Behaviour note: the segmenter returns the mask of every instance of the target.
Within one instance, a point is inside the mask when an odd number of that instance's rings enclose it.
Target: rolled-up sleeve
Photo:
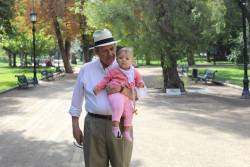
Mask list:
[[[147,97],[147,89],[145,85],[144,88],[137,88],[136,86],[135,90],[137,95],[137,97],[139,100],[145,97],[146,95]]]
[[[84,68],[81,68],[79,73],[77,79],[74,89],[72,97],[71,104],[69,111],[70,115],[76,117],[80,117],[82,111],[82,107],[84,96],[84,87],[83,80],[84,72]]]

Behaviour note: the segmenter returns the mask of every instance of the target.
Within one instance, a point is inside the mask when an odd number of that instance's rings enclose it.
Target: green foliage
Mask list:
[[[41,30],[37,33],[36,34],[36,51],[38,56],[48,55],[50,52],[55,46],[55,41],[52,35],[47,35],[43,29]]]
[[[243,48],[243,34],[241,33],[240,32],[238,36],[235,36],[238,38],[231,38],[231,41],[230,41],[233,45],[231,49],[231,53],[228,56],[228,60],[237,64],[239,63],[243,63],[242,62],[241,56],[242,57],[241,51]]]
[[[3,49],[7,50],[12,53],[23,53],[32,55],[32,46],[33,48],[32,41],[33,41],[32,36],[28,36],[27,33],[22,32],[18,32],[14,35],[8,36],[6,35],[2,40],[0,43],[0,47],[5,48]],[[46,35],[43,29],[36,33],[36,53],[38,57],[49,53],[52,48],[54,48],[55,44],[55,42],[52,36],[48,35]]]
[[[7,34],[13,33],[12,32],[12,28],[10,19],[12,18],[14,14],[13,9],[15,2],[15,0],[0,0],[0,39],[2,38],[2,34],[8,33]]]

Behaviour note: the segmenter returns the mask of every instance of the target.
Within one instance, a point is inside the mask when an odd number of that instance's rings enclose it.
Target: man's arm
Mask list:
[[[79,126],[79,117],[76,117],[72,116],[72,126],[73,136],[78,144],[81,145],[82,145],[83,141],[83,134]]]
[[[95,95],[96,95],[107,86],[108,82],[110,82],[110,81],[112,78],[112,74],[113,73],[109,72],[108,73],[94,88],[93,91]]]
[[[133,100],[135,97],[135,99],[137,98],[137,94],[135,90],[134,92],[131,88],[128,88],[124,86],[108,86],[106,89],[108,94],[118,93],[119,92],[123,94],[129,98],[129,99]]]
[[[79,126],[79,118],[81,114],[82,110],[82,106],[84,95],[83,84],[81,81],[81,77],[82,77],[84,72],[83,69],[81,69],[78,75],[76,83],[74,89],[71,104],[69,112],[72,118],[72,124],[73,136],[77,142],[78,144],[82,144],[83,139],[83,135],[81,130]]]

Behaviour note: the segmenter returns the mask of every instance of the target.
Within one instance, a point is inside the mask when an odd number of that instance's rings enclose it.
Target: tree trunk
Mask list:
[[[85,0],[80,0],[81,5],[80,6],[80,13],[81,13],[79,18],[80,22],[81,39],[82,46],[81,44],[81,46],[83,51],[84,59],[84,63],[89,62],[91,61],[92,57],[90,53],[89,52],[89,47],[90,47],[89,43],[89,39],[90,39],[88,35],[86,34],[87,28],[86,16],[84,15],[83,14],[84,9],[83,9],[85,2]]]
[[[181,80],[178,74],[177,68],[177,64],[175,56],[168,55],[168,64],[165,62],[167,62],[165,57],[167,56],[165,55],[161,55],[161,64],[163,72],[164,84],[164,91],[167,88],[180,88],[181,93],[182,92],[185,92],[184,84]]]
[[[187,57],[188,65],[190,66],[195,65],[195,63],[194,54],[190,51],[188,51]]]
[[[77,62],[75,54],[72,54],[71,57],[71,64],[77,64]]]
[[[13,67],[17,67],[16,62],[16,53],[13,53]]]
[[[146,65],[150,65],[151,63],[151,59],[150,55],[145,54],[147,55],[145,55]]]
[[[213,65],[216,65],[216,54],[213,54]]]
[[[24,60],[25,58],[24,63],[24,64],[26,68],[28,63],[27,59],[27,55],[28,54],[24,53]]]
[[[89,47],[87,46],[90,46],[86,44],[86,41],[85,44],[84,43],[82,47],[83,51],[83,59],[84,63],[90,62],[92,58],[91,54],[89,52]],[[82,42],[83,44],[83,40],[87,38],[83,37],[82,38]]]
[[[65,47],[64,45],[63,38],[61,32],[61,31],[58,20],[56,19],[58,18],[53,18],[54,27],[57,39],[60,52],[63,60],[65,71],[67,73],[73,73],[72,67],[71,66],[69,62],[70,54],[70,49],[71,45],[70,44],[70,40],[68,39],[65,40]]]
[[[22,49],[19,54],[20,56],[20,66],[23,67],[24,67],[24,53]]]
[[[164,87],[163,91],[165,91],[167,87],[168,80],[168,76],[166,75],[168,75],[166,66],[163,64],[165,64],[164,61],[164,57],[165,56],[161,55],[161,63],[163,75],[163,87]]]
[[[8,61],[9,67],[13,67],[12,60],[12,56],[13,58],[11,50],[5,47],[2,48],[6,51],[6,52],[8,55]]]
[[[207,53],[207,62],[211,62],[210,55],[211,57],[211,54],[209,50]]]
[[[69,61],[70,57],[70,53],[71,43],[69,39],[65,39],[65,56],[61,56],[63,57],[63,59],[65,70],[67,73],[73,73],[72,67],[71,66],[69,62],[71,61]],[[66,69],[67,67],[67,71]]]
[[[9,67],[12,67],[12,57],[11,53],[7,52],[8,56],[8,59]]]

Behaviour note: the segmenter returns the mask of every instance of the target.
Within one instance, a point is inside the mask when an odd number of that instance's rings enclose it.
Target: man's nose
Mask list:
[[[109,50],[108,54],[111,55],[113,55],[113,51],[111,50]]]

